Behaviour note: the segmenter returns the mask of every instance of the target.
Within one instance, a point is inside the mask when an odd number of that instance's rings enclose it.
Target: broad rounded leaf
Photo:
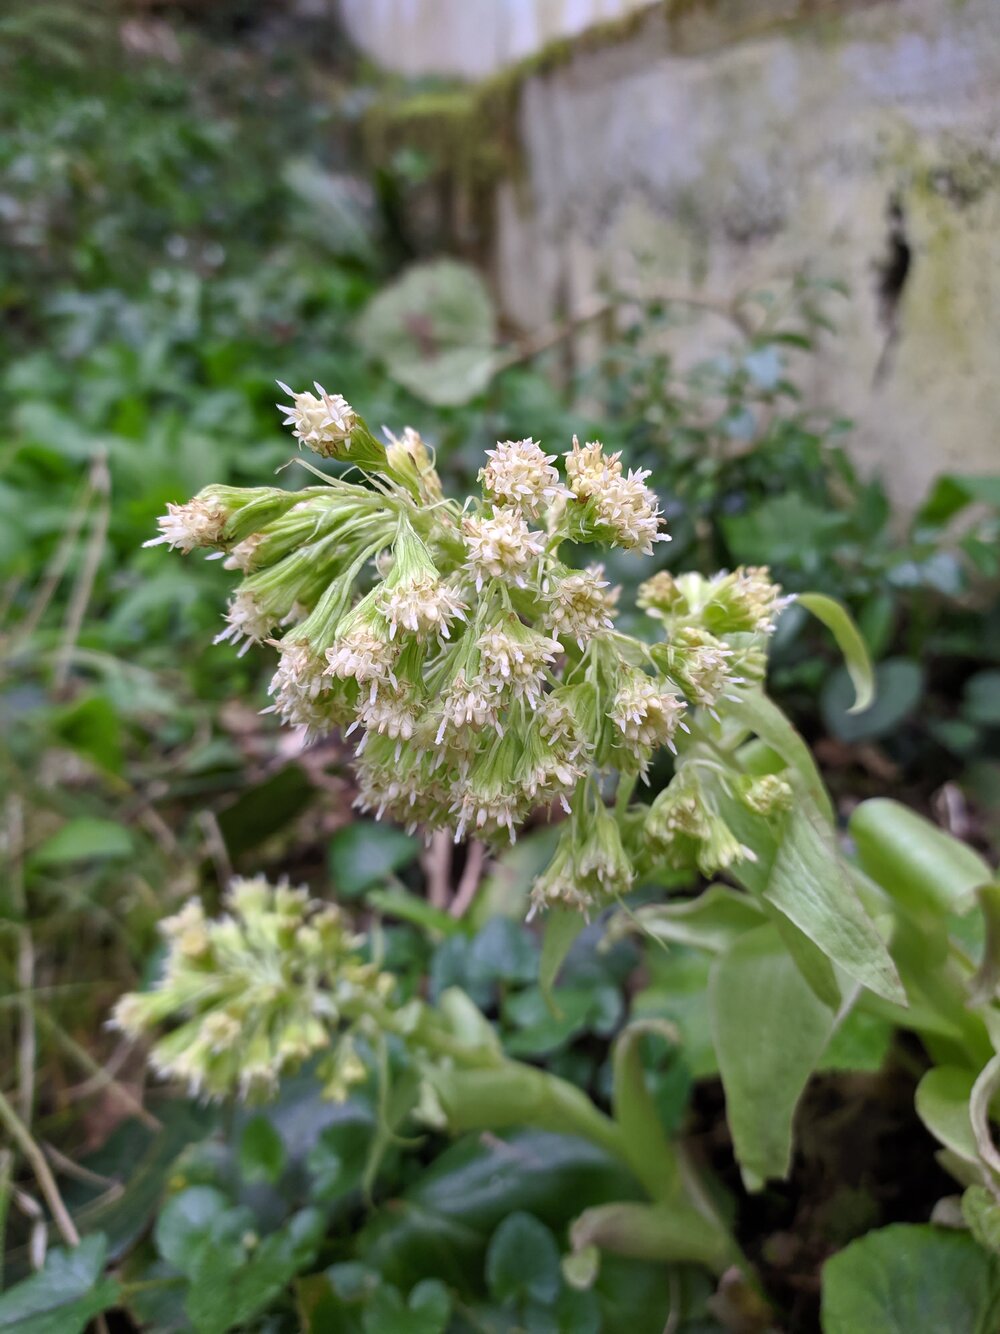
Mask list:
[[[925,1225],[895,1225],[869,1233],[830,1259],[823,1268],[822,1327],[825,1334],[993,1334],[1000,1326],[1000,1259],[983,1250],[969,1234]]]
[[[435,405],[448,406],[463,404],[480,393],[488,384],[494,369],[495,315],[489,293],[475,269],[452,260],[439,260],[413,266],[402,278],[376,295],[365,309],[358,325],[358,337],[369,354],[378,359],[393,378],[421,399]]]

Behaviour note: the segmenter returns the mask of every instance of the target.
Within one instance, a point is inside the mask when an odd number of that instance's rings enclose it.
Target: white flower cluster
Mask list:
[[[314,384],[315,394],[308,391],[297,393],[284,383],[279,381],[279,386],[292,400],[291,404],[277,404],[278,410],[286,414],[283,424],[292,426],[294,438],[324,457],[338,457],[346,450],[350,449],[352,433],[357,425],[357,416],[348,402],[339,394],[330,395],[318,382]]]
[[[629,784],[646,773],[659,747],[676,751],[695,705],[718,711],[739,684],[761,674],[758,637],[769,632],[783,599],[763,570],[738,571],[711,581],[659,574],[643,586],[640,604],[664,623],[667,642],[652,646],[615,629],[616,599],[600,565],[577,569],[564,555],[571,544],[600,543],[647,555],[663,539],[660,509],[643,470],[624,472],[619,455],[576,440],[564,457],[565,484],[556,460],[531,439],[498,442],[479,474],[483,493],[461,505],[445,498],[431,452],[412,428],[380,445],[350,404],[316,386],[316,393],[293,394],[285,412],[296,439],[329,456],[346,452],[371,485],[335,478],[304,493],[211,490],[165,515],[158,540],[180,548],[213,547],[246,576],[230,605],[222,640],[274,643],[280,659],[271,684],[272,711],[313,738],[337,728],[356,738],[358,806],[407,825],[510,840],[532,813],[557,805],[569,813],[557,858],[535,888],[534,901],[592,906],[628,889],[643,851],[629,832],[645,826],[631,808],[612,816],[601,800],[602,775],[616,770]],[[710,820],[697,839],[716,848]],[[712,859],[691,845],[693,862]],[[661,812],[649,829],[667,829]]]

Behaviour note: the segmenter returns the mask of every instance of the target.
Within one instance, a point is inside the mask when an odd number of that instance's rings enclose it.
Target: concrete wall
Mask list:
[[[614,19],[651,5],[656,0],[341,0],[340,13],[352,39],[383,66],[411,76],[440,74],[470,79],[483,78],[537,51],[556,38],[574,35],[598,22]]]
[[[747,286],[770,283],[804,265],[848,282],[852,294],[840,311],[841,334],[812,365],[815,396],[856,421],[855,452],[861,464],[881,469],[900,504],[912,505],[939,471],[1000,471],[1000,0],[682,0],[656,6],[617,40],[573,54],[525,81],[518,106],[521,173],[498,187],[493,244],[497,287],[507,316],[526,329],[547,323],[566,303],[582,309],[610,278],[725,296]],[[880,380],[874,376],[888,336],[875,294],[875,267],[888,252],[890,199],[898,196],[911,262],[896,314],[898,341]],[[428,13],[436,0],[410,0]]]

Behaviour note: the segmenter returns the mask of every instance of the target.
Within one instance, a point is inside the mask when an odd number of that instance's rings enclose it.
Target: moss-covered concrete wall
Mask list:
[[[405,103],[374,121],[388,146],[406,141],[414,124],[427,144],[444,143],[451,171],[476,197],[460,245],[490,257],[504,314],[528,330],[589,306],[607,283],[728,296],[741,289],[774,282],[804,267],[850,285],[839,314],[840,334],[812,364],[815,395],[856,422],[855,447],[860,462],[882,470],[898,502],[911,506],[939,471],[1000,471],[1000,0],[662,0],[553,45],[477,85],[441,95],[450,133],[438,136],[433,115],[412,117]],[[414,12],[447,0],[404,0]]]
[[[815,393],[856,422],[855,449],[861,462],[883,472],[897,501],[911,506],[940,470],[1000,471],[1000,0],[896,0],[820,12],[770,13],[759,29],[726,35],[726,6],[688,2],[683,19],[667,5],[622,42],[580,54],[525,85],[518,108],[523,179],[501,185],[495,248],[498,286],[507,314],[528,327],[550,320],[561,304],[581,308],[609,280],[728,295],[738,288],[769,282],[804,265],[850,284],[839,318],[841,333],[814,364]],[[754,5],[728,6],[740,26]]]

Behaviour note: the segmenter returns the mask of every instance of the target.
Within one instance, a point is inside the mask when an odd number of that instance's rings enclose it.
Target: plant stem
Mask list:
[[[80,1238],[72,1219],[61,1197],[57,1184],[41,1149],[4,1094],[0,1091],[0,1119],[29,1163],[59,1231],[68,1245],[74,1247],[79,1246]]]

